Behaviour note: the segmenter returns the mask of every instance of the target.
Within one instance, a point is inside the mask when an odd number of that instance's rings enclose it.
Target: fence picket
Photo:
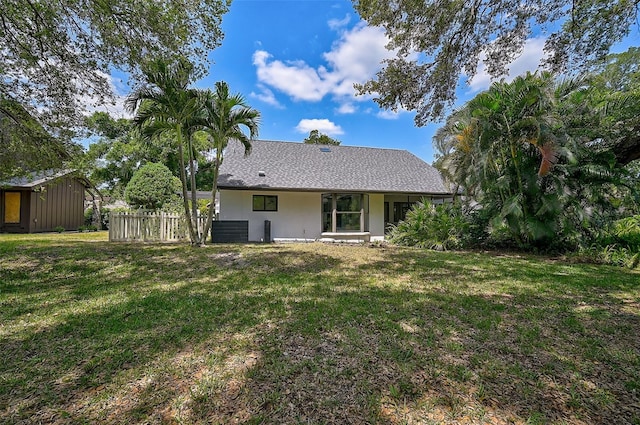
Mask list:
[[[147,242],[177,242],[189,239],[188,227],[186,221],[182,215],[141,211],[132,213],[124,212],[111,212],[109,220],[109,241],[114,242],[134,242],[138,241]],[[201,216],[198,218],[197,229],[204,229],[207,217]]]

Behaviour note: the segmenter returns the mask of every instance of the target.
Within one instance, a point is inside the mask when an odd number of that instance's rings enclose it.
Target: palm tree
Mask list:
[[[191,135],[202,123],[202,103],[198,90],[188,88],[194,77],[194,69],[192,64],[185,59],[171,62],[160,59],[149,63],[144,68],[146,83],[136,88],[128,97],[126,103],[128,110],[132,112],[137,111],[133,124],[140,130],[145,138],[149,139],[158,137],[165,134],[175,137],[175,145],[177,149],[182,187],[183,202],[190,239],[193,244],[199,244],[204,235],[198,231],[197,208],[195,197],[196,193],[194,184],[192,184],[192,209],[190,213],[187,192],[187,178],[184,154],[187,150],[191,180],[194,178],[194,163],[195,155],[192,144]]]
[[[217,189],[217,182],[220,167],[224,157],[224,150],[230,141],[239,141],[244,147],[246,156],[250,153],[252,141],[258,136],[260,117],[259,111],[251,108],[247,105],[243,97],[239,94],[230,95],[228,86],[226,82],[216,82],[215,87],[215,92],[208,91],[204,93],[204,108],[205,114],[204,123],[204,131],[208,133],[211,144],[211,149],[216,153],[213,165],[213,179],[211,197],[204,234],[208,234],[211,226],[215,207],[215,196]],[[244,133],[248,129],[248,134]]]
[[[556,112],[555,82],[551,74],[543,73],[518,77],[512,83],[498,82],[493,84],[489,90],[476,96],[450,117],[445,125],[435,136],[436,145],[442,154],[436,163],[451,180],[460,186],[481,205],[487,215],[494,218],[494,224],[504,223],[515,240],[522,245],[552,237],[559,230],[557,216],[561,211],[561,203],[558,198],[565,194],[560,188],[562,175],[551,173],[563,151],[566,135]]]

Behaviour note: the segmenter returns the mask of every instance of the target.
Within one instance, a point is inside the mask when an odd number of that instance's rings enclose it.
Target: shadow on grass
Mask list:
[[[2,261],[0,291],[3,362],[0,366],[0,421],[125,423],[174,421],[208,423],[398,423],[403,420],[421,423],[488,422],[534,422],[632,423],[640,421],[639,405],[640,379],[640,327],[638,301],[638,274],[608,268],[572,266],[537,259],[497,257],[475,254],[427,253],[410,250],[368,250],[364,248],[308,246],[226,246],[201,249],[178,246],[93,245],[76,244],[13,254],[25,267],[13,270],[10,258]],[[366,258],[358,263],[350,258],[353,253]]]
[[[241,406],[263,397],[270,402],[258,405],[257,418],[272,423],[374,423],[396,423],[403,418],[417,423],[481,422],[497,417],[499,421],[520,423],[536,420],[543,422],[634,423],[639,420],[638,397],[640,347],[636,337],[640,329],[640,318],[614,307],[607,318],[586,316],[557,305],[554,298],[532,297],[525,303],[512,303],[506,297],[433,292],[420,294],[410,291],[360,289],[351,293],[321,294],[297,305],[296,314],[275,332],[267,336],[268,362],[254,371]],[[341,280],[325,283],[344,284]]]

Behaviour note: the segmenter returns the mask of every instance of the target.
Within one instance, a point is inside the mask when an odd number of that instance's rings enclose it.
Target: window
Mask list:
[[[20,223],[21,194],[20,192],[5,192],[5,204],[4,219],[5,223]]]
[[[367,226],[368,200],[368,196],[361,194],[332,194],[322,194],[322,228],[323,232],[338,232],[365,231]]]
[[[405,220],[406,216],[406,214],[411,208],[415,203],[413,202],[395,202],[394,205],[394,218],[396,223]]]
[[[278,197],[273,195],[253,195],[253,211],[278,211]]]
[[[385,227],[389,222],[390,217],[389,210],[389,202],[384,202],[384,219]]]
[[[416,204],[420,202],[428,201],[430,200],[424,197],[414,196],[407,196],[407,202],[394,202],[394,222],[396,223],[400,221],[405,221],[407,212]]]

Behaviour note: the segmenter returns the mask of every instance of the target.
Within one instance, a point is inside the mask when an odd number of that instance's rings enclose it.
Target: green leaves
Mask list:
[[[150,210],[158,210],[165,204],[174,199],[180,189],[180,182],[165,165],[157,163],[148,163],[135,172],[125,189],[125,200],[132,206]]]
[[[404,221],[399,222],[397,226],[392,227],[389,237],[390,242],[401,245],[422,247],[441,251],[462,247],[462,240],[470,225],[465,218],[460,204],[442,204],[434,205],[424,200],[408,211]]]
[[[65,137],[56,137],[49,133],[42,125],[27,109],[11,98],[6,98],[0,91],[0,181],[5,181],[11,178],[24,175],[39,170],[62,167],[64,163],[80,152],[80,148]]]
[[[201,75],[205,68],[209,52],[220,45],[223,35],[220,27],[223,14],[227,12],[230,3],[225,0],[165,1],[160,2],[131,0],[47,1],[4,1],[0,10],[0,43],[3,47],[0,51],[0,97],[15,100],[40,120],[48,131],[58,128],[71,130],[83,120],[82,112],[86,106],[79,99],[89,97],[101,102],[108,100],[113,94],[108,72],[112,67],[131,73],[135,79],[143,73],[140,66],[151,58],[188,56],[195,64],[196,75]]]
[[[449,118],[445,126],[436,134],[435,142],[441,153],[436,165],[451,182],[453,186],[463,188],[468,197],[479,204],[491,225],[490,232],[508,231],[511,240],[521,247],[545,247],[552,243],[566,246],[591,237],[591,227],[607,217],[614,216],[620,203],[616,199],[632,191],[633,186],[625,182],[625,172],[620,168],[611,152],[597,152],[580,142],[574,131],[575,116],[567,113],[567,102],[575,102],[570,90],[585,91],[582,82],[578,80],[556,84],[550,73],[540,73],[516,78],[512,83],[494,83],[489,90],[477,96]]]
[[[622,0],[607,1],[595,0],[572,2],[565,0],[543,0],[523,2],[482,0],[472,1],[433,0],[421,1],[398,1],[354,0],[354,5],[360,16],[370,24],[383,27],[390,40],[388,48],[395,50],[395,57],[385,62],[384,67],[375,78],[357,87],[361,93],[375,94],[375,100],[381,107],[395,110],[402,108],[416,111],[416,124],[420,126],[439,119],[454,103],[461,74],[471,79],[477,74],[481,58],[488,73],[496,80],[508,73],[508,66],[517,56],[521,55],[527,41],[531,39],[535,28],[560,28],[547,39],[544,50],[551,53],[547,60],[547,68],[557,72],[567,69],[585,68],[592,59],[604,57],[611,46],[625,37],[636,23],[638,15],[637,2]],[[524,104],[535,105],[536,96],[523,98]]]

